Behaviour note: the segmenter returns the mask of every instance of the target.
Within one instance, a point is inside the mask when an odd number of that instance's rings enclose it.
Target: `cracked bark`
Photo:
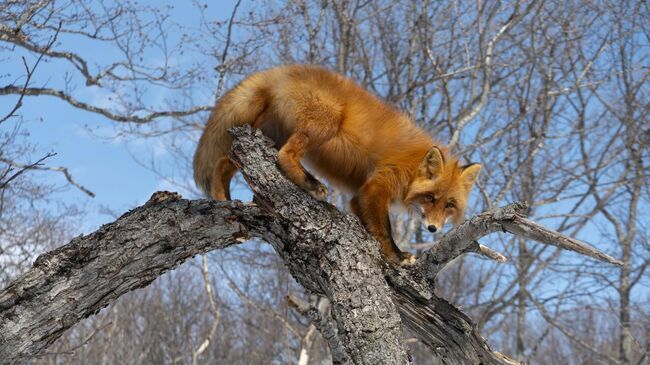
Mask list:
[[[471,319],[451,304],[433,294],[433,279],[448,262],[462,253],[481,251],[475,240],[489,233],[502,230],[611,262],[615,260],[575,240],[546,229],[521,216],[523,204],[513,204],[478,215],[447,234],[412,267],[405,269],[388,265],[380,256],[378,246],[353,215],[343,213],[327,203],[317,201],[283,177],[276,166],[277,153],[259,131],[244,127],[233,130],[234,141],[231,156],[255,192],[255,204],[238,202],[188,201],[172,193],[156,193],[148,203],[131,211],[87,236],[80,236],[60,248],[40,256],[32,269],[16,279],[0,293],[0,358],[9,363],[19,363],[37,355],[75,323],[97,312],[127,292],[147,285],[163,273],[195,255],[242,242],[252,237],[257,237],[271,244],[284,261],[294,278],[310,292],[325,296],[331,301],[331,313],[336,329],[336,340],[351,362],[357,364],[404,364],[410,361],[402,336],[402,323],[409,328],[447,364],[513,364],[517,363],[492,350],[478,332]]]

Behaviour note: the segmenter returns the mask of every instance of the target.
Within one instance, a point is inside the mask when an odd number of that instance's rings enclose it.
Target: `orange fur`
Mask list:
[[[217,200],[229,199],[229,184],[236,167],[226,157],[232,141],[226,131],[233,126],[251,124],[273,139],[279,149],[279,164],[286,176],[319,199],[325,197],[327,189],[303,168],[301,162],[303,158],[319,173],[336,185],[355,194],[351,206],[367,229],[381,244],[382,252],[391,260],[404,263],[413,259],[410,254],[399,250],[392,239],[388,212],[390,204],[399,202],[418,207],[427,225],[440,228],[450,216],[456,223],[462,219],[468,195],[481,167],[475,164],[463,167],[427,134],[416,126],[411,120],[342,75],[314,66],[293,65],[278,67],[251,75],[223,96],[214,108],[199,143],[194,159],[194,176],[199,188]]]

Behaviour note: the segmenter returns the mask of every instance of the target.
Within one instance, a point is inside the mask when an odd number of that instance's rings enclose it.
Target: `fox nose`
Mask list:
[[[431,232],[435,232],[437,231],[437,227],[434,225],[428,225],[427,229]]]

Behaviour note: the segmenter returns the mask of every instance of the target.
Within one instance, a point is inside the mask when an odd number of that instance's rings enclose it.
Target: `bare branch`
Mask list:
[[[476,117],[481,110],[486,104],[490,93],[492,80],[492,66],[494,49],[499,40],[516,24],[532,10],[537,6],[538,0],[531,1],[523,12],[519,12],[519,1],[515,4],[515,9],[505,24],[502,25],[494,36],[487,44],[485,48],[485,54],[482,61],[483,79],[483,84],[481,93],[479,97],[473,101],[469,108],[460,113],[455,119],[453,123],[455,129],[451,137],[449,144],[451,147],[459,143],[461,133],[466,124]]]
[[[81,101],[63,91],[50,88],[39,88],[31,87],[27,88],[17,87],[13,85],[9,85],[0,88],[0,95],[8,95],[12,94],[34,96],[52,96],[58,98],[67,102],[74,107],[99,114],[111,120],[118,122],[127,122],[139,124],[143,124],[148,123],[163,117],[182,117],[192,115],[200,112],[212,110],[212,106],[198,106],[185,110],[179,110],[152,112],[141,117],[134,115],[123,115],[115,113],[105,108],[101,108]]]
[[[91,197],[95,197],[95,193],[94,193],[74,180],[66,167],[52,167],[44,166],[40,163],[45,159],[57,155],[53,153],[50,153],[40,160],[35,163],[31,164],[24,164],[15,162],[5,158],[0,157],[0,161],[1,161],[10,165],[18,167],[22,169],[21,172],[25,170],[33,170],[50,171],[59,172],[63,174],[68,182],[83,192]],[[0,186],[1,189],[4,186]]]
[[[603,261],[618,265],[622,265],[620,261],[588,245],[577,240],[546,228],[523,217],[522,213],[527,210],[526,203],[519,202],[479,214],[444,235],[432,249],[428,251],[419,259],[417,264],[425,270],[429,279],[434,279],[442,268],[453,259],[466,252],[476,252],[477,249],[469,248],[472,244],[476,245],[479,238],[494,232],[508,232],[529,239],[579,253]]]
[[[10,167],[15,166],[21,169],[19,170],[5,180],[0,182],[0,190],[4,189],[8,186],[10,182],[14,180],[26,171],[36,169],[42,168],[41,165],[43,161],[56,155],[53,153],[49,153],[35,162],[30,164],[20,164],[1,158],[0,157],[0,161],[7,163]]]

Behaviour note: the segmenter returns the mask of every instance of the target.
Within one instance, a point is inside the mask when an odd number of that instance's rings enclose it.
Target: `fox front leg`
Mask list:
[[[361,220],[367,230],[380,244],[382,254],[390,261],[402,266],[411,265],[415,262],[415,256],[408,252],[404,252],[399,249],[393,240],[389,212],[389,195],[382,191],[382,189],[371,185],[368,188],[366,183],[362,188],[358,197],[354,197],[351,202],[351,209]]]

